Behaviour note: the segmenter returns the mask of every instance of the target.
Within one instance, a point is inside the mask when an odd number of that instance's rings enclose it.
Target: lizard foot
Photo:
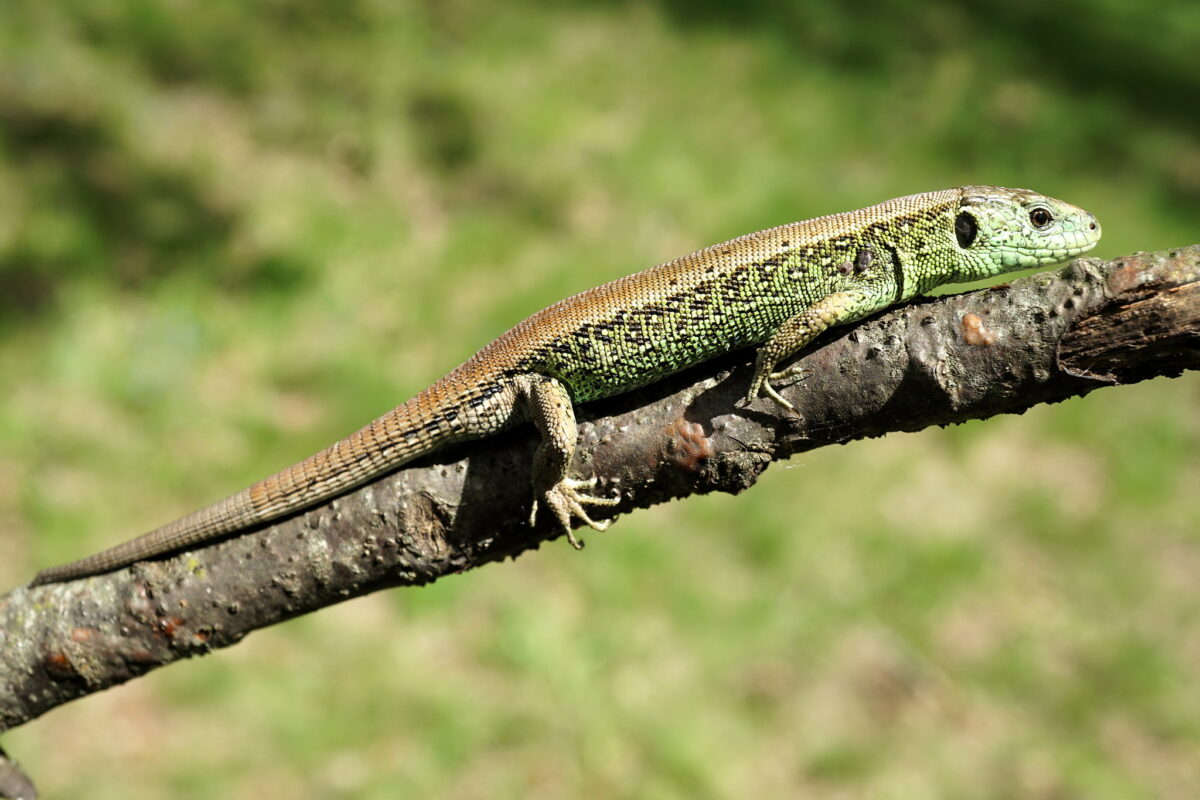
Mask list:
[[[602,531],[609,527],[610,521],[594,521],[587,515],[584,505],[613,506],[620,502],[619,498],[596,497],[580,490],[593,488],[598,480],[594,477],[584,480],[565,477],[544,492],[541,500],[553,514],[566,534],[571,545],[577,550],[583,548],[583,543],[575,537],[571,529],[572,517],[577,518],[595,530]],[[540,501],[535,498],[530,517],[530,526],[535,524]]]
[[[801,416],[793,404],[779,394],[771,384],[771,380],[787,379],[798,375],[802,377],[807,370],[793,366],[786,370],[761,377],[756,376],[742,405],[747,406],[754,402],[760,394],[764,394],[784,409],[799,417]]]

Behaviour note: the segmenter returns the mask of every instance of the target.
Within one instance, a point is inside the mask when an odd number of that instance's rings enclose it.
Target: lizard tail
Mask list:
[[[131,540],[81,560],[42,570],[29,585],[34,586],[104,573],[140,561],[164,555],[287,516],[340,495],[452,441],[469,437],[457,423],[458,410],[470,399],[452,391],[445,378],[412,399],[331,446],[235,494]]]

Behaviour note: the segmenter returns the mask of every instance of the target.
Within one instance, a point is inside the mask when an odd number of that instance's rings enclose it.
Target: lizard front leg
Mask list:
[[[574,535],[571,529],[572,516],[596,530],[604,530],[610,523],[593,521],[585,511],[584,505],[612,506],[618,503],[620,499],[596,497],[581,490],[593,487],[597,479],[580,480],[567,477],[567,472],[576,447],[577,429],[572,400],[565,386],[559,380],[539,375],[528,375],[521,383],[530,418],[541,435],[542,440],[534,456],[532,483],[534,492],[534,499],[530,520],[531,525],[535,524],[539,503],[543,503],[553,513],[574,548],[581,549],[583,545]]]
[[[747,404],[756,400],[760,393],[765,394],[784,409],[795,413],[795,407],[773,388],[771,382],[803,374],[803,368],[795,366],[779,372],[773,371],[778,362],[797,352],[830,327],[850,321],[861,314],[868,300],[867,294],[857,291],[846,291],[831,294],[786,320],[757,352],[755,371],[746,400]]]

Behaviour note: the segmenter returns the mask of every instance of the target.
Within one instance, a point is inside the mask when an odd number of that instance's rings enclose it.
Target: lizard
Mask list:
[[[575,548],[583,547],[571,529],[575,521],[602,531],[609,521],[591,519],[587,506],[616,506],[620,498],[594,495],[595,480],[568,476],[576,445],[575,405],[632,390],[723,353],[758,344],[746,404],[764,395],[788,413],[796,410],[774,387],[805,372],[797,367],[776,368],[830,327],[855,321],[945,284],[972,281],[1015,270],[1053,265],[1087,252],[1097,244],[1102,231],[1094,216],[1085,210],[1029,190],[986,186],[968,186],[901,197],[865,208],[778,226],[717,244],[569,297],[528,317],[419,394],[333,445],[231,496],[136,538],[81,560],[39,572],[32,586],[103,573],[233,535],[325,502],[453,442],[485,437],[530,420],[542,438],[533,458],[531,526],[544,506]]]

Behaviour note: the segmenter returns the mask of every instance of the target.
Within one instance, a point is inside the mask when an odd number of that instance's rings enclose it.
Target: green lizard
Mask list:
[[[226,499],[94,556],[38,573],[34,585],[105,572],[232,534],[297,512],[330,499],[452,442],[486,436],[530,420],[543,438],[532,463],[533,525],[541,504],[547,508],[574,546],[581,547],[571,530],[574,519],[602,531],[608,522],[591,520],[585,507],[615,505],[619,500],[589,494],[596,481],[567,476],[576,444],[575,404],[628,391],[725,352],[760,343],[746,401],[765,395],[785,409],[795,410],[771,385],[799,373],[795,368],[776,371],[777,364],[804,347],[828,327],[854,321],[943,284],[974,280],[1013,270],[1054,264],[1091,250],[1101,236],[1096,218],[1082,209],[1027,190],[972,186],[899,198],[859,210],[783,225],[712,246],[565,299],[525,319],[423,392],[330,447]]]

